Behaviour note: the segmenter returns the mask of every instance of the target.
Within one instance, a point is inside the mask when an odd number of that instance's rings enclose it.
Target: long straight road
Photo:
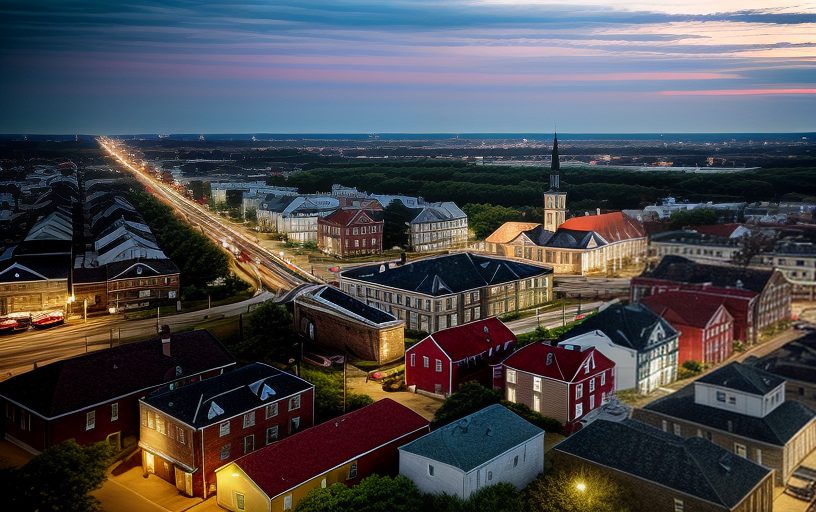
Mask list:
[[[280,258],[263,247],[252,237],[225,222],[214,213],[191,200],[170,186],[137,168],[131,160],[124,145],[100,136],[97,140],[101,147],[125,169],[131,173],[150,193],[182,214],[188,223],[200,228],[204,234],[220,245],[233,247],[239,252],[245,253],[251,260],[257,264],[261,280],[269,288],[277,291],[290,289],[305,282],[318,282],[304,271],[295,267],[289,262]]]
[[[522,334],[535,330],[539,325],[546,328],[551,328],[560,327],[564,322],[568,323],[573,321],[578,311],[578,305],[572,305],[565,308],[566,309],[549,310],[538,315],[507,322],[508,326],[514,334]],[[601,306],[604,302],[591,302],[580,305],[581,312],[586,313]]]

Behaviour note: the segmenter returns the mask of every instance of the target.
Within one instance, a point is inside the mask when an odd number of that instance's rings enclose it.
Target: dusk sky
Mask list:
[[[204,2],[169,0],[160,2],[128,1],[81,2],[28,0],[0,2],[0,133],[104,133],[551,132],[556,125],[561,132],[733,132],[816,131],[816,0],[647,1],[584,0],[558,1],[278,1]]]

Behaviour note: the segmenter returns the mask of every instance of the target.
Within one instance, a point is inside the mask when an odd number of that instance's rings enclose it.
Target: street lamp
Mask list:
[[[582,493],[586,491],[587,487],[585,483],[583,482],[578,482],[575,487],[576,487],[577,490]]]

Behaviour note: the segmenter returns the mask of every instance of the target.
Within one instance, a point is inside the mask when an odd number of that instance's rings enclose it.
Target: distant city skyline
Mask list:
[[[816,4],[791,1],[720,1],[680,0],[669,5],[655,1],[620,2],[611,0],[531,1],[370,2],[357,0],[280,2],[250,1],[195,5],[185,1],[149,2],[136,0],[123,4],[104,2],[5,2],[0,8],[0,64],[5,73],[0,85],[0,133],[522,133],[570,132],[575,133],[781,132],[816,131]]]

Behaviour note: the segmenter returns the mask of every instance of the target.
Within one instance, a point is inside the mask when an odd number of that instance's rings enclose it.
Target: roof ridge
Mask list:
[[[688,442],[695,438],[686,438],[681,445],[683,450],[692,461],[702,477],[713,493],[723,505],[727,502],[720,493],[717,486],[713,485],[706,472],[700,464],[700,463],[694,455],[688,448]],[[720,458],[726,455],[731,455],[731,453],[723,449],[725,453]]]

